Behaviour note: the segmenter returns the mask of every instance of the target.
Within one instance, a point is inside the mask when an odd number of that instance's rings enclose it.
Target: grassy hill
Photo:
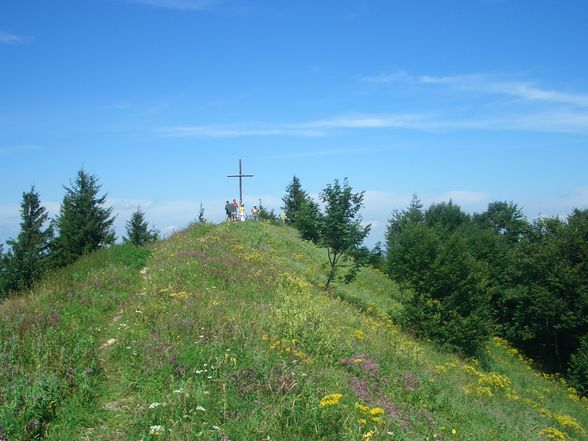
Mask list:
[[[148,249],[119,246],[98,252],[51,276],[30,293],[0,303],[0,440],[50,439],[55,440],[471,440],[588,440],[588,400],[579,398],[562,380],[536,373],[526,359],[500,339],[493,340],[483,361],[467,360],[436,351],[430,344],[414,340],[394,324],[402,307],[398,287],[379,271],[364,269],[354,284],[336,287],[330,295],[323,292],[325,253],[309,243],[300,241],[292,228],[261,223],[239,223],[217,225],[197,224]]]

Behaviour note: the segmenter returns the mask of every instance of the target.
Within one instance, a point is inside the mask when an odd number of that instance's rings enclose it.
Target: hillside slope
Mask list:
[[[587,440],[588,405],[561,381],[534,372],[526,360],[499,338],[492,342],[483,363],[462,360],[450,354],[441,353],[401,332],[394,322],[401,309],[400,294],[393,282],[377,271],[365,269],[351,286],[337,286],[330,295],[319,289],[324,283],[324,251],[298,239],[295,231],[287,227],[250,222],[218,225],[197,224],[148,250],[119,246],[91,255],[51,277],[32,292],[0,304],[0,440],[4,429],[11,440],[41,439],[62,440],[380,440]]]

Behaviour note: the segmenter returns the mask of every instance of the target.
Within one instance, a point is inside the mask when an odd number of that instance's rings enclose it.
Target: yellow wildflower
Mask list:
[[[363,331],[359,330],[356,330],[353,335],[355,335],[353,336],[359,340],[363,340],[365,339],[365,335]]]
[[[547,427],[549,428],[544,429],[539,432],[539,435],[545,436],[546,438],[550,440],[561,441],[565,441],[567,438],[567,434],[556,429],[552,427]]]
[[[333,394],[329,394],[323,397],[320,401],[320,406],[322,407],[333,406],[338,405],[340,400],[343,396],[343,394],[335,393]]]
[[[363,413],[367,413],[370,411],[369,407],[361,403],[357,402],[354,405],[359,411]]]
[[[386,412],[381,408],[379,407],[375,407],[371,409],[369,413],[373,416],[382,415]]]

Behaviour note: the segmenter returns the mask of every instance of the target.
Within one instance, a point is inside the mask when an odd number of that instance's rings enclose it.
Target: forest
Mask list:
[[[491,202],[483,213],[468,214],[452,201],[433,204],[425,209],[415,194],[407,209],[394,211],[388,221],[384,251],[379,243],[371,251],[357,243],[350,252],[357,259],[380,268],[399,284],[404,293],[403,326],[419,337],[431,340],[448,350],[484,360],[484,349],[491,336],[503,337],[521,351],[539,368],[548,372],[564,374],[582,394],[588,394],[588,210],[576,209],[565,218],[554,217],[529,220],[524,216],[521,208],[514,202],[499,201]],[[320,244],[320,232],[324,223],[318,204],[303,190],[299,179],[294,176],[283,199],[288,222],[298,228],[302,237]]]

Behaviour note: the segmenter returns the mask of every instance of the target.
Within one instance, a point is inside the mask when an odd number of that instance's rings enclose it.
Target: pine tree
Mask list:
[[[3,246],[4,245],[0,244],[0,300],[7,296],[8,292],[8,280],[7,261],[6,257],[4,253]]]
[[[148,223],[145,219],[144,212],[139,208],[132,214],[131,219],[126,223],[127,237],[122,238],[124,242],[138,246],[143,246],[148,243],[155,242],[158,238],[158,231],[154,229],[149,229]]]
[[[282,199],[284,204],[283,208],[287,224],[296,224],[297,216],[305,203],[307,202],[308,196],[301,186],[300,181],[296,176],[293,176],[292,182],[286,187],[286,193]]]
[[[7,290],[18,291],[30,288],[36,280],[40,279],[48,268],[49,249],[53,235],[53,229],[51,224],[43,230],[43,226],[48,220],[48,214],[45,208],[41,206],[39,195],[33,186],[29,192],[23,193],[23,199],[21,205],[21,215],[20,232],[16,239],[7,240],[10,250],[5,257],[5,270],[7,274]]]
[[[205,211],[203,206],[201,202],[200,205],[198,218],[198,222],[202,223],[206,222],[206,220],[204,216]]]
[[[63,200],[57,222],[59,233],[56,243],[57,249],[57,265],[66,265],[71,263],[81,256],[114,243],[115,235],[113,228],[114,219],[111,207],[105,208],[106,195],[98,196],[101,187],[98,183],[97,177],[87,174],[83,169],[78,172],[76,179],[69,187],[65,187],[66,193]]]
[[[320,238],[320,232],[323,219],[318,204],[309,197],[307,196],[306,200],[302,203],[296,216],[296,222],[295,226],[298,230],[302,239],[311,241],[314,243],[318,243]]]
[[[259,199],[259,219],[271,222],[275,222],[279,219],[278,218],[273,209],[272,210],[268,210],[263,204],[261,199]]]

